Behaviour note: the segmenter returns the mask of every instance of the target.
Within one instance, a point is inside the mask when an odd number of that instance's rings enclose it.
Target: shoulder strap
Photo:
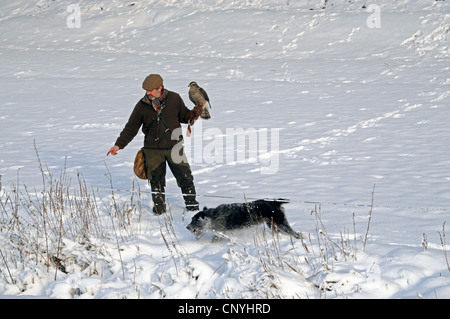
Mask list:
[[[143,139],[147,140],[147,136],[150,129],[154,123],[158,118],[160,116],[165,105],[165,100],[164,100],[159,110],[152,120],[149,125],[146,129],[145,134],[145,138]]]

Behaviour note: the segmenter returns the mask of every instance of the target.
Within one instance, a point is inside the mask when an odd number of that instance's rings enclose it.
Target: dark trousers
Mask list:
[[[154,204],[154,212],[157,214],[165,213],[166,209],[165,203],[166,169],[168,165],[177,182],[178,187],[180,187],[182,192],[186,207],[189,210],[198,210],[199,203],[196,200],[196,192],[193,180],[194,180],[189,164],[187,163],[187,159],[185,159],[179,163],[173,161],[170,150],[148,149],[144,149],[147,172],[152,191],[152,197]]]

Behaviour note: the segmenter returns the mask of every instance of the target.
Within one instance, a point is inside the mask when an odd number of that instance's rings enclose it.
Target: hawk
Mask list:
[[[190,87],[189,92],[189,99],[197,106],[201,106],[203,110],[200,116],[201,118],[206,120],[211,118],[211,116],[209,112],[209,108],[211,108],[209,101],[209,98],[207,94],[204,89],[198,86],[196,82],[192,82],[187,86]]]

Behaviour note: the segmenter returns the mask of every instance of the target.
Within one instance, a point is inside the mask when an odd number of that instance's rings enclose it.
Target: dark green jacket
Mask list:
[[[158,120],[154,121],[149,130],[146,138],[144,142],[144,147],[154,149],[170,149],[183,139],[181,132],[181,123],[187,123],[187,115],[190,111],[185,105],[179,94],[169,91],[165,101],[165,105]],[[136,105],[128,121],[117,140],[115,144],[121,149],[125,148],[133,139],[137,134],[141,127],[144,134],[150,124],[157,114],[157,112],[153,107],[150,100],[145,95]],[[175,133],[175,139],[172,138],[172,133]]]

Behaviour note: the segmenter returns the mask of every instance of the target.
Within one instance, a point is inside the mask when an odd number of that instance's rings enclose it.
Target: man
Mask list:
[[[107,154],[117,155],[117,151],[126,147],[138,133],[140,126],[145,135],[144,144],[144,153],[147,175],[151,187],[154,206],[152,211],[156,214],[161,214],[166,212],[165,200],[166,168],[167,163],[177,181],[178,185],[181,189],[187,210],[199,210],[199,204],[196,200],[196,192],[190,167],[182,148],[173,155],[172,150],[175,145],[183,140],[180,123],[192,123],[198,118],[202,111],[201,107],[194,107],[193,111],[187,108],[179,94],[166,90],[163,85],[163,78],[157,74],[150,74],[143,82],[142,87],[146,92],[145,96],[137,103],[128,121],[114,145]]]

